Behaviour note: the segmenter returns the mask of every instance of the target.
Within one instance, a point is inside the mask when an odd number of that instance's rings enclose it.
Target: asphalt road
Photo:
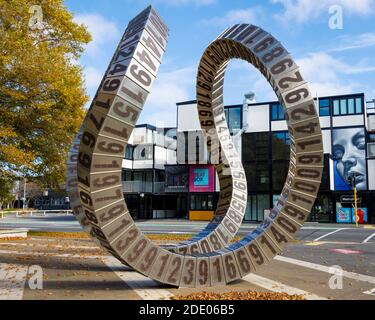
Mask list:
[[[375,226],[361,226],[357,228],[353,225],[331,224],[326,224],[306,223],[297,235],[296,240],[309,241],[340,242],[350,244],[365,243],[375,243]],[[82,228],[73,216],[55,215],[56,216],[20,217],[10,216],[0,219],[0,229],[26,228],[32,231],[46,231],[73,232],[82,231]],[[193,234],[199,232],[206,224],[206,222],[195,222],[184,220],[149,220],[145,221],[137,221],[136,223],[144,233],[161,233],[180,234],[184,233]],[[256,224],[248,223],[243,223],[239,231],[239,235],[244,235],[256,227]]]
[[[360,299],[375,300],[375,247],[373,243],[357,244],[297,241],[289,244],[284,252],[263,268],[247,276],[243,279],[227,285],[201,289],[175,288],[158,283],[135,272],[122,265],[114,258],[109,256],[90,239],[73,240],[69,239],[38,237],[32,237],[24,240],[0,240],[0,300],[5,299],[43,300],[52,299],[125,299],[129,300],[142,299],[169,299],[174,295],[186,295],[191,293],[204,291],[221,293],[232,291],[285,292],[289,294],[302,294],[308,299]],[[36,276],[40,276],[41,287],[35,287]]]
[[[159,299],[168,299],[174,295],[184,295],[203,290],[182,288],[176,289],[158,283],[122,266],[119,262],[101,249],[91,240],[75,240],[40,237],[32,237],[21,241],[0,241],[0,299]],[[297,236],[297,240],[289,244],[281,255],[276,257],[270,264],[241,280],[226,286],[204,289],[210,292],[246,291],[248,290],[284,292],[291,294],[303,294],[309,299],[375,299],[375,227],[332,224],[316,224],[306,223]],[[0,229],[15,228],[25,228],[36,231],[82,231],[81,227],[73,216],[21,217],[9,216],[0,220]],[[194,233],[202,229],[206,223],[181,220],[150,220],[136,222],[145,233],[167,233],[171,234]],[[40,266],[43,273],[43,289],[33,289],[28,280],[33,266]],[[250,231],[257,225],[245,222],[240,228],[240,236]],[[337,276],[342,280],[340,286],[332,287],[332,277],[336,277],[334,283],[339,284]]]

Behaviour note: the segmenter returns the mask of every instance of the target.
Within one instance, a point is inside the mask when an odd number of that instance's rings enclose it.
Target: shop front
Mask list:
[[[215,201],[214,193],[215,179],[215,170],[213,165],[193,165],[189,167],[189,198],[190,202],[189,211],[189,220],[195,220],[208,221],[212,219],[214,215]]]
[[[367,203],[367,194],[364,192],[358,192],[356,199],[357,203],[357,216],[355,213],[355,198],[353,192],[349,193],[335,193],[334,196],[335,201],[336,223],[356,224],[356,215],[359,224],[364,224],[369,223],[369,219]]]

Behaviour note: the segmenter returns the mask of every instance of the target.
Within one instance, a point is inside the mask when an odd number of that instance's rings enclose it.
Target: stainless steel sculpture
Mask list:
[[[72,206],[81,224],[106,249],[126,265],[151,278],[170,285],[188,287],[206,287],[229,283],[242,277],[267,263],[282,250],[304,223],[312,207],[319,188],[323,166],[323,150],[321,130],[313,99],[298,67],[284,47],[270,34],[255,25],[239,24],[227,29],[207,47],[200,62],[197,77],[197,104],[201,126],[208,138],[207,144],[213,158],[217,160],[216,167],[220,182],[220,199],[213,219],[204,230],[190,240],[174,246],[160,247],[145,237],[134,223],[126,207],[121,187],[121,170],[125,147],[149,93],[167,43],[168,28],[151,6],[130,21],[69,154],[67,172],[67,186]],[[225,71],[228,62],[234,58],[246,60],[256,67],[269,81],[285,110],[291,141],[291,157],[288,176],[279,200],[269,216],[261,225],[238,242],[230,244],[242,222],[247,202],[247,182],[240,158],[235,149],[225,119],[223,99],[223,90]]]

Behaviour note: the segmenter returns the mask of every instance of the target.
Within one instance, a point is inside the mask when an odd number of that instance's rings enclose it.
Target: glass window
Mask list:
[[[272,159],[277,160],[282,160],[280,159],[286,160],[290,158],[290,142],[289,133],[287,132],[278,132],[272,134]]]
[[[134,149],[133,156],[134,160],[152,160],[153,158],[153,145],[137,145]]]
[[[143,173],[141,172],[134,172],[134,181],[142,181],[143,175]]]
[[[329,162],[329,156],[330,155],[326,154],[324,156],[324,165],[323,170],[322,179],[320,187],[320,190],[325,191],[329,191],[330,189],[330,185]]]
[[[319,115],[322,116],[329,116],[330,114],[330,100],[328,99],[323,99],[319,100]]]
[[[152,182],[153,180],[153,173],[151,171],[147,171],[146,173],[145,171],[145,179],[144,181],[148,182]]]
[[[272,112],[271,119],[273,120],[277,120],[278,118],[278,110],[277,105],[272,105],[272,110],[271,108]]]
[[[201,196],[201,207],[203,210],[207,210],[207,197],[205,196]]]
[[[334,115],[339,115],[340,113],[339,104],[339,100],[335,100],[333,101],[334,111]]]
[[[345,99],[341,99],[340,102],[340,114],[343,115],[347,114],[347,100]]]
[[[163,171],[155,171],[155,182],[164,182],[165,180],[165,172]]]
[[[231,132],[234,130],[240,130],[241,128],[241,108],[239,107],[237,108],[229,108],[228,111],[229,116],[228,125],[230,132]]]
[[[133,153],[134,147],[130,145],[127,145],[126,148],[125,155],[125,159],[129,160],[133,160]]]
[[[356,112],[357,114],[361,114],[362,113],[362,109],[363,99],[361,98],[356,98]]]
[[[207,204],[208,210],[213,210],[213,197],[212,195],[208,195]]]
[[[285,120],[285,115],[284,110],[281,104],[279,106],[279,119],[282,120],[282,119]]]
[[[354,114],[355,112],[354,99],[348,99],[348,114]]]
[[[271,107],[271,120],[285,120],[285,116],[283,108],[281,104],[279,103],[275,104],[272,104]]]
[[[269,144],[269,133],[246,133],[248,134],[243,134],[242,139],[243,160],[246,161],[264,160],[268,160]]]
[[[255,164],[255,163],[250,164],[245,162],[244,167],[247,179],[248,187],[249,190],[254,191],[265,191],[269,190],[269,172],[268,165],[265,163],[259,163]]]
[[[191,205],[190,206],[191,210],[195,210],[196,208],[195,200],[196,196],[192,195],[191,196]]]
[[[255,163],[249,164],[250,163],[245,163],[243,164],[245,172],[249,191],[255,191],[257,186],[256,179],[256,165]]]
[[[132,172],[130,171],[125,171],[125,169],[122,173],[122,180],[125,181],[132,181]]]
[[[270,202],[269,204],[270,198],[269,200],[269,195],[258,195],[257,198],[257,219],[258,221],[262,221],[264,218],[264,210],[270,208]]]
[[[278,192],[282,190],[284,184],[288,173],[289,167],[289,162],[287,161],[281,161],[276,162],[273,162],[272,167],[272,187],[273,191]]]
[[[264,164],[257,164],[257,178],[256,176],[257,184],[257,190],[268,190],[269,188],[269,172],[268,165]]]
[[[338,115],[356,114],[360,114],[363,113],[363,106],[362,108],[363,103],[363,99],[361,97],[357,98],[351,98],[335,99],[333,102],[333,114],[337,116]]]

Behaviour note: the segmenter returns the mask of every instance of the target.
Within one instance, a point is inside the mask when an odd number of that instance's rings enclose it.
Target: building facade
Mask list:
[[[133,217],[137,219],[166,218],[176,218],[176,212],[177,200],[165,192],[165,165],[170,164],[176,164],[176,151],[177,147],[176,128],[159,128],[149,125],[137,125],[131,136],[127,146],[123,163],[122,181],[124,194],[128,208]]]
[[[135,218],[183,218],[205,220],[212,218],[217,203],[219,188],[217,176],[209,158],[199,123],[195,100],[177,103],[177,128],[160,129],[146,125],[137,126],[123,163],[123,188],[129,208]],[[361,223],[375,223],[375,110],[374,101],[366,102],[364,93],[316,98],[316,106],[319,116],[323,134],[324,152],[324,165],[323,178],[318,196],[309,219],[309,221],[350,223],[354,223],[354,199],[353,186],[357,188],[358,202],[358,215]],[[290,147],[290,141],[283,109],[278,101],[256,103],[247,103],[225,107],[228,125],[238,152],[241,156],[247,177],[248,189],[248,203],[244,221],[262,221],[264,216],[277,200],[283,186],[288,170]]]

